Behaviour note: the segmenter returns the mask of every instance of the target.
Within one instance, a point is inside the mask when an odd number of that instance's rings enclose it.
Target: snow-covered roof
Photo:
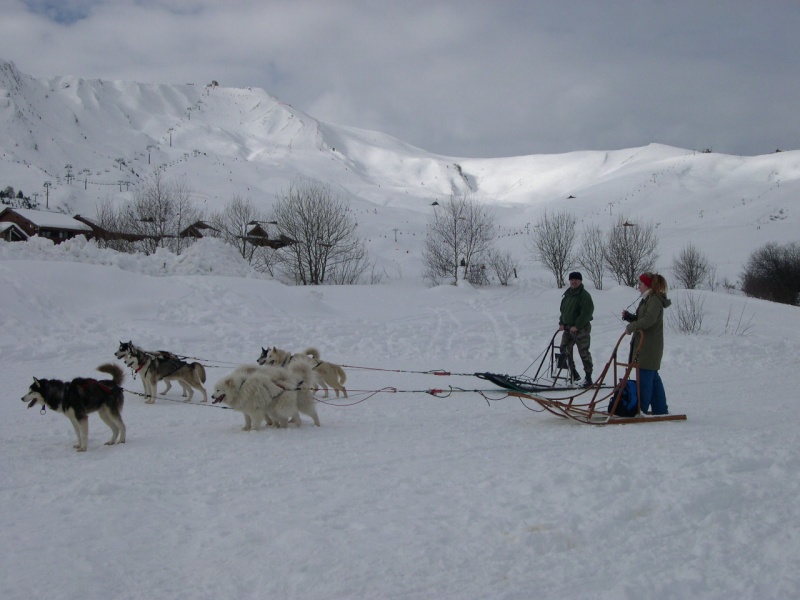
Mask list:
[[[23,232],[15,223],[9,222],[0,222],[0,232],[4,232],[8,230],[13,228],[20,232],[24,234],[24,230]]]
[[[90,227],[76,220],[71,216],[62,213],[18,208],[11,208],[15,213],[23,217],[39,227],[76,230],[89,232],[92,231]]]

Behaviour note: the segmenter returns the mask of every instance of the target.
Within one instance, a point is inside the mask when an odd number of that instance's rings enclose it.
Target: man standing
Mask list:
[[[582,281],[582,273],[573,271],[569,276],[569,288],[564,292],[560,307],[559,330],[563,332],[560,344],[560,351],[562,356],[566,356],[573,380],[579,380],[580,376],[575,367],[573,356],[573,348],[576,344],[585,372],[585,380],[580,384],[584,387],[589,387],[593,384],[592,377],[593,364],[590,349],[591,321],[593,317],[593,302],[590,294],[584,287]]]

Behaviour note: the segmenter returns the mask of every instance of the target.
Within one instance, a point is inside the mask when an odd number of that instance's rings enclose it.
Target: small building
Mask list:
[[[24,232],[26,236],[31,237],[35,235],[49,239],[58,244],[79,235],[84,235],[88,238],[92,238],[92,229],[87,225],[78,221],[71,216],[61,213],[18,208],[4,207],[0,212],[0,223],[12,223]]]
[[[9,221],[10,222],[0,222],[0,239],[8,242],[23,241],[27,240],[29,238],[22,229],[14,223]]]
[[[94,221],[78,214],[74,219],[88,226],[92,232],[92,237],[101,240],[109,241],[114,240],[122,240],[130,242],[136,242],[147,238],[148,236],[141,234],[128,233],[124,232],[110,231],[106,229]]]
[[[187,227],[179,233],[179,237],[183,238],[190,237],[197,239],[202,239],[205,235],[209,235],[213,231],[218,231],[217,229],[201,220],[200,220]]]
[[[282,234],[276,239],[271,239],[267,231],[263,228],[259,222],[251,222],[244,238],[246,242],[256,246],[277,249],[297,243],[296,241]]]

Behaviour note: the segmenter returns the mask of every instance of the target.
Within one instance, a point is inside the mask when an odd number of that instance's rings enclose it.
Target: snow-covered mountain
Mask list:
[[[382,263],[393,262],[392,253],[414,254],[420,244],[395,242],[422,236],[433,201],[467,191],[496,208],[499,244],[525,260],[524,235],[546,210],[570,210],[583,222],[609,226],[620,216],[656,223],[661,243],[661,268],[665,268],[682,245],[691,240],[718,266],[720,276],[735,279],[750,252],[767,241],[795,241],[800,219],[797,200],[800,189],[800,150],[748,158],[706,153],[654,144],[640,148],[489,159],[439,156],[384,134],[321,122],[258,89],[227,88],[214,82],[169,85],[82,79],[73,75],[39,79],[20,73],[12,63],[0,60],[0,187],[12,186],[52,208],[91,216],[99,201],[125,202],[158,166],[170,178],[185,179],[200,207],[213,212],[237,194],[267,209],[278,193],[300,177],[322,181],[349,198],[373,253]],[[738,255],[722,250],[732,238],[740,241]]]

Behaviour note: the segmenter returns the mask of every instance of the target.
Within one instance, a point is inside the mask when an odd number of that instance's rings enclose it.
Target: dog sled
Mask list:
[[[576,390],[556,385],[546,386],[535,378],[529,379],[485,373],[476,373],[475,375],[509,390],[507,395],[534,402],[550,413],[582,424],[599,425],[642,423],[686,420],[686,414],[646,415],[641,412],[639,400],[639,365],[636,361],[644,339],[644,334],[640,335],[637,345],[630,354],[632,358],[626,362],[618,360],[618,350],[627,334],[623,333],[615,345],[609,360],[593,385],[573,393],[567,393]],[[551,358],[551,374],[555,362],[556,375],[550,380],[556,384],[560,377],[559,372],[566,367],[559,366],[559,358]],[[607,378],[613,385],[602,385]],[[622,409],[624,405],[628,412]],[[551,347],[555,338],[554,334]]]
[[[581,387],[580,378],[576,371],[572,357],[562,353],[555,337],[562,331],[556,330],[543,353],[537,369],[533,376],[500,374],[486,372],[473,374],[477,377],[509,390],[526,393],[538,393],[568,391]]]

